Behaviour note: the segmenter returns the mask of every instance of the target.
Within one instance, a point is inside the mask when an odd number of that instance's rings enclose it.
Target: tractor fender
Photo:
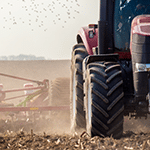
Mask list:
[[[94,29],[95,28],[83,27],[78,31],[77,38],[77,43],[83,43],[89,55],[93,55],[92,47],[93,49],[93,47],[97,47],[98,45],[98,28]],[[93,34],[94,33],[92,38],[90,38],[90,32],[92,32],[93,30]]]
[[[106,61],[117,62],[119,60],[119,56],[116,52],[116,54],[108,54],[94,55],[93,56],[89,55],[86,57],[84,59],[82,63],[82,68],[83,66],[82,70],[83,74],[83,78],[84,82],[86,78],[86,73],[87,65],[90,63],[98,61]],[[85,92],[85,89],[84,90]]]

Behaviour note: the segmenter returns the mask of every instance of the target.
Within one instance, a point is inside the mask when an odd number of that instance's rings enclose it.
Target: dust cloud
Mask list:
[[[70,60],[40,60],[36,61],[1,61],[0,73],[2,73],[19,77],[36,80],[41,81],[45,79],[49,79],[50,88],[49,86],[48,105],[51,106],[58,106],[69,105],[69,100],[70,96],[69,92],[70,86]],[[11,131],[17,131],[21,129],[28,132],[32,129],[36,132],[42,132],[44,131],[48,133],[70,133],[70,114],[69,110],[58,110],[56,111],[33,112],[27,112],[27,116],[31,115],[35,117],[32,119],[26,118],[26,112],[0,112],[0,117],[1,121],[0,132],[4,132],[8,130]],[[3,84],[3,90],[23,88],[23,85],[29,81],[24,81],[3,76],[0,76],[0,84]],[[24,97],[22,98],[18,98],[10,100],[3,102],[3,104],[15,106],[19,103],[25,99]],[[6,98],[8,98],[24,94],[24,90],[20,92],[13,92],[6,94]],[[33,85],[37,86],[34,82]]]

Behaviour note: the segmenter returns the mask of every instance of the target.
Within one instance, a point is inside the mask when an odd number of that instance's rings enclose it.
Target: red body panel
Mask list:
[[[94,28],[84,27],[83,27],[79,30],[78,34],[81,38],[83,42],[83,44],[84,44],[89,55],[93,55],[92,47],[93,49],[93,47],[97,47],[98,45],[98,28],[95,29],[95,34],[93,38],[89,38],[89,31],[93,31],[94,33]],[[129,52],[117,52],[115,53],[119,54],[119,59],[131,59],[131,53]]]
[[[131,51],[129,52],[115,52],[119,54],[119,59],[131,59],[132,50],[132,35],[134,34],[138,34],[146,36],[150,36],[150,15],[142,15],[135,17],[132,22],[131,29],[131,34],[130,49]],[[92,28],[87,27],[83,27],[79,30],[78,34],[81,38],[84,44],[89,55],[93,55],[92,47],[93,49],[93,47],[97,47],[98,45],[98,28],[94,29],[94,27]],[[94,35],[93,38],[90,38],[89,35],[89,31],[92,31],[96,33]]]
[[[93,38],[89,38],[89,31],[93,31],[94,33],[94,28],[83,27],[79,30],[78,34],[81,38],[84,44],[89,55],[93,55],[92,47],[93,49],[93,47],[97,47],[98,45],[98,31],[97,27],[95,30],[95,34]]]
[[[150,36],[150,15],[141,15],[136,17],[135,17],[132,22],[131,29],[131,36],[130,40],[131,38],[130,44],[130,48],[132,54],[132,36],[133,34],[137,34],[145,36]]]
[[[131,53],[129,52],[116,52],[114,53],[119,55],[119,59],[131,59]]]

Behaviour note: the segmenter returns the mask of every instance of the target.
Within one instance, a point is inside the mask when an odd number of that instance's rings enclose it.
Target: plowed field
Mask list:
[[[0,135],[0,148],[1,150],[6,149],[10,149],[19,150],[17,149],[25,150],[30,149],[34,150],[55,149],[59,150],[64,149],[62,150],[71,149],[103,149],[109,150],[113,149],[115,150],[130,149],[140,149],[144,150],[145,149],[149,150],[150,148],[150,133],[144,133],[136,134],[132,132],[126,132],[122,138],[118,140],[111,138],[105,138],[95,137],[91,138],[85,133],[81,134],[80,136],[76,135],[68,135],[66,134],[62,135],[46,134],[45,132],[42,134],[35,134],[31,129],[31,133],[28,133],[21,131],[15,133],[13,132],[8,132],[2,135]]]
[[[129,150],[130,149],[148,150],[150,149],[150,138],[149,121],[141,120],[133,120],[129,121],[126,117],[125,120],[124,127],[125,131],[121,139],[116,139],[105,137],[106,138],[100,137],[95,137],[91,138],[83,129],[80,133],[70,133],[69,125],[70,127],[69,120],[68,122],[64,122],[64,118],[60,119],[62,120],[57,120],[57,118],[53,119],[53,121],[45,122],[39,124],[38,123],[39,127],[34,125],[22,126],[15,128],[11,128],[10,126],[4,130],[0,134],[0,150],[6,149],[19,150],[47,150],[51,149],[60,150],[83,149],[96,150],[94,149],[111,150],[122,150],[126,149]]]

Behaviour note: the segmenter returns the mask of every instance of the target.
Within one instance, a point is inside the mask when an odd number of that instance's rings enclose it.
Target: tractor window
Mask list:
[[[130,40],[130,35],[131,23],[134,17],[138,16],[136,15],[146,14],[150,14],[150,0],[116,0],[115,3],[114,21],[114,44],[116,48],[116,49],[125,50],[129,50]]]

